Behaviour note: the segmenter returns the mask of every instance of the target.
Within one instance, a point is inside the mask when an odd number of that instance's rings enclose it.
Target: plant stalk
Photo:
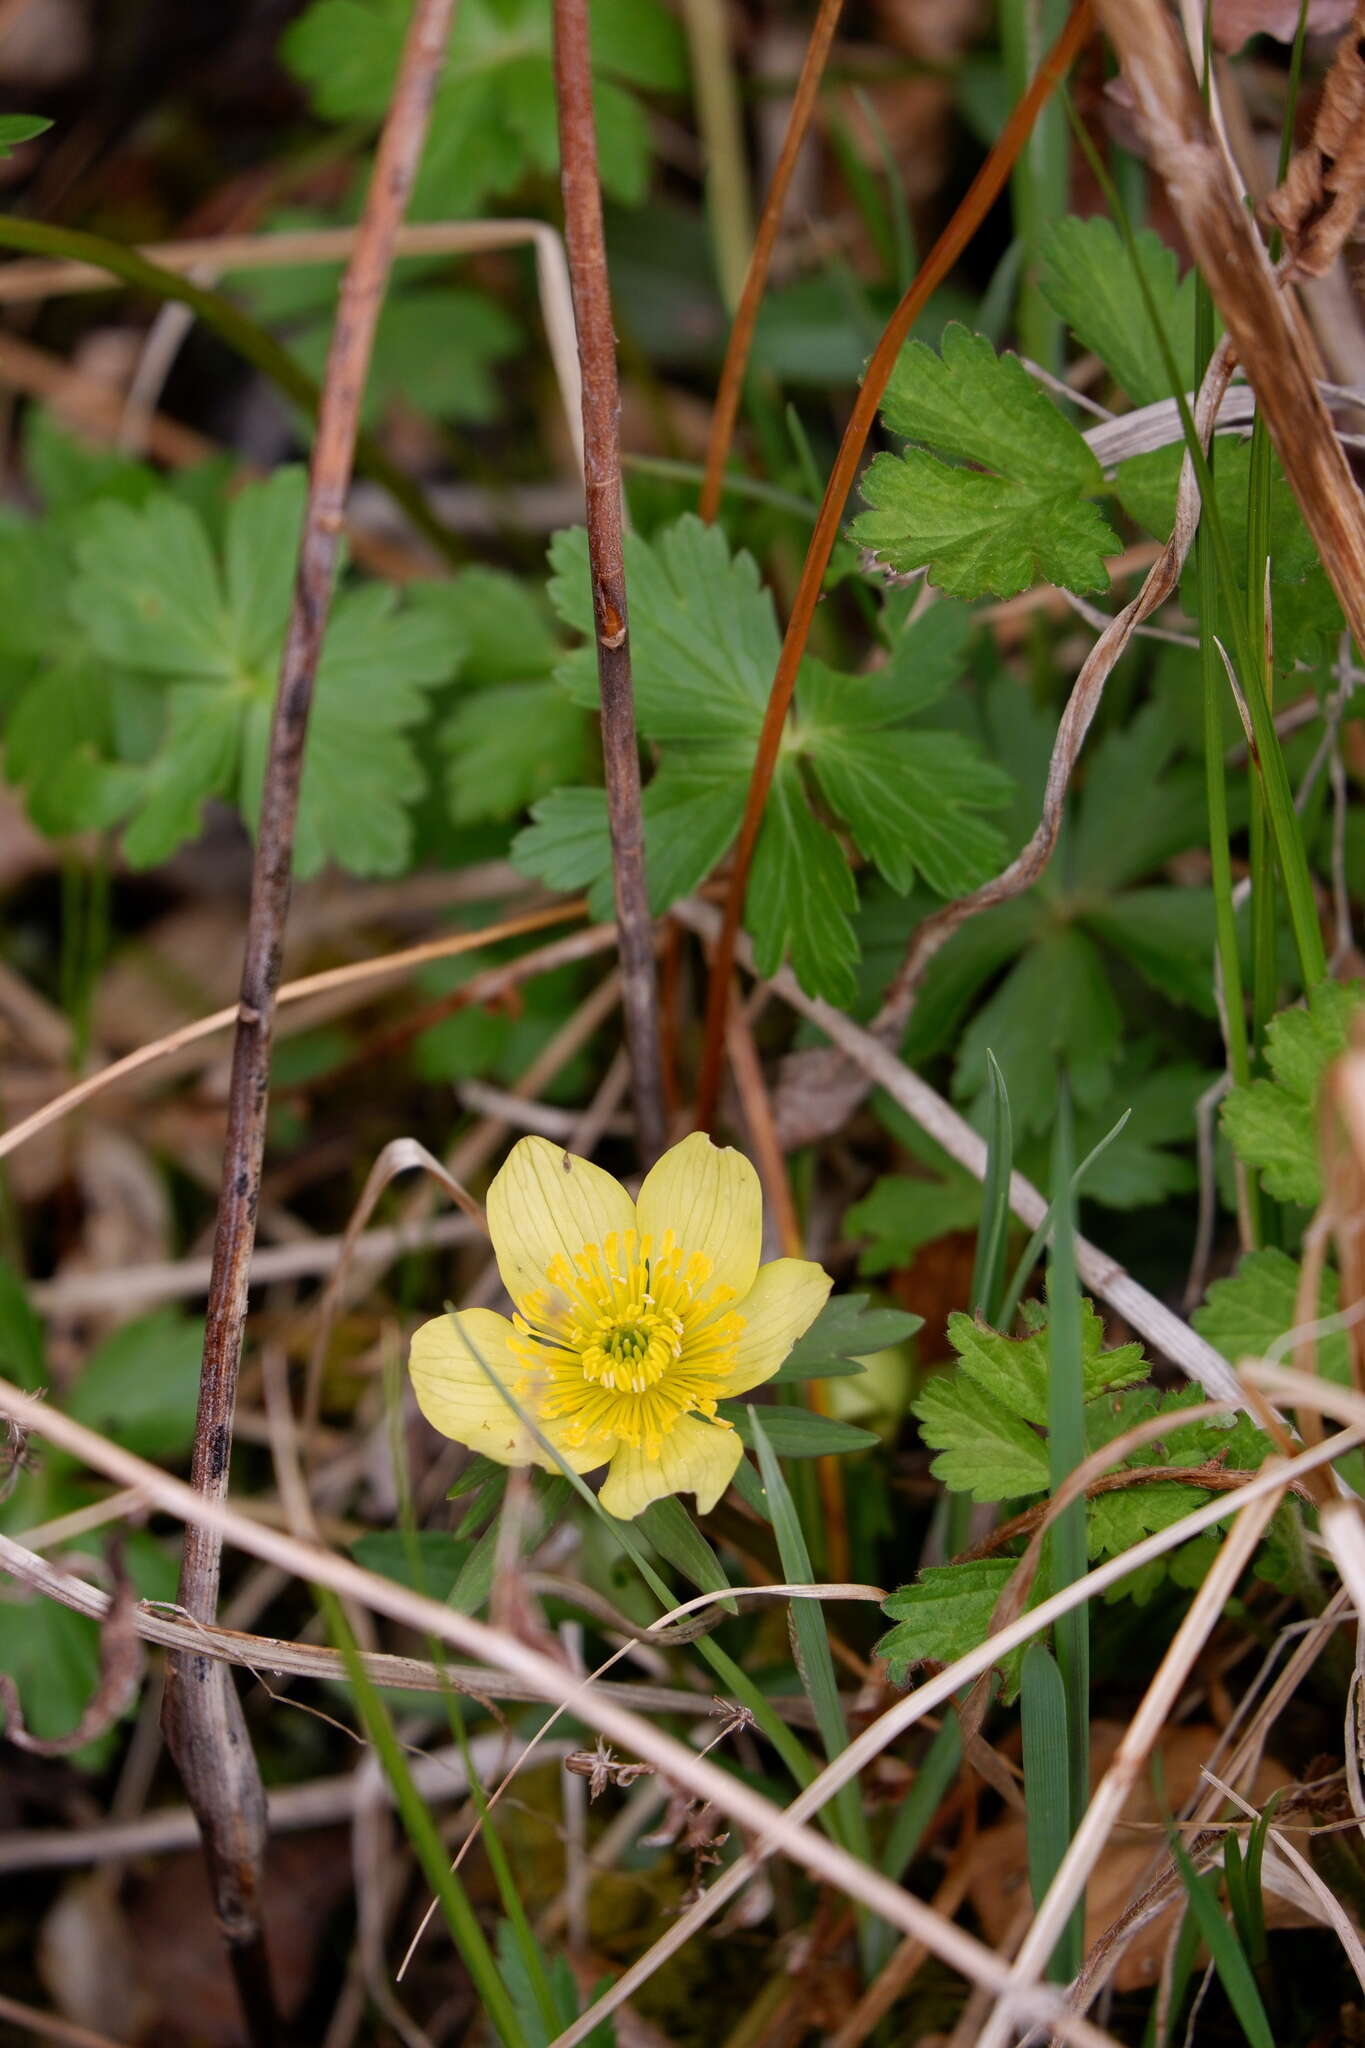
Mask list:
[[[586,510],[605,772],[619,940],[623,1009],[641,1158],[646,1167],[665,1149],[666,1133],[655,956],[647,884],[623,549],[618,377],[606,257],[593,102],[587,0],[554,0],[554,57],[566,239],[581,365]]]

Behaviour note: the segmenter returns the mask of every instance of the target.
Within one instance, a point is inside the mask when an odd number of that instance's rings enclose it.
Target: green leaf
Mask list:
[[[653,740],[691,743],[738,738],[752,744],[760,728],[781,645],[771,593],[762,586],[754,559],[744,551],[732,555],[722,530],[687,514],[648,540],[630,533],[625,548],[632,668],[640,733]],[[578,528],[557,534],[552,542],[550,596],[563,620],[591,644],[594,629],[585,531]],[[560,672],[578,700],[593,709],[598,704],[595,659],[590,644]]]
[[[894,1174],[880,1177],[866,1196],[845,1211],[843,1234],[851,1240],[868,1239],[859,1252],[859,1274],[875,1274],[908,1266],[915,1251],[951,1232],[975,1227],[981,1207],[980,1185],[964,1169],[943,1178]]]
[[[1277,1200],[1315,1206],[1321,1198],[1316,1101],[1325,1069],[1347,1048],[1351,1023],[1365,1001],[1365,984],[1323,983],[1309,993],[1307,1005],[1283,1011],[1268,1025],[1265,1056],[1274,1079],[1260,1079],[1230,1091],[1222,1107],[1221,1124],[1241,1161],[1260,1171],[1266,1191]]]
[[[869,1448],[879,1442],[875,1434],[839,1420],[819,1415],[809,1409],[786,1406],[763,1408],[764,1432],[776,1455],[786,1458],[798,1458],[837,1455]],[[725,1401],[718,1405],[718,1414],[733,1425],[748,1449],[755,1447],[746,1409],[740,1401]]]
[[[361,1566],[440,1601],[449,1600],[473,1545],[456,1539],[446,1531],[426,1530],[409,1532],[399,1529],[368,1532],[351,1544],[351,1555]],[[411,1549],[415,1543],[419,1559],[415,1567]]]
[[[378,324],[362,410],[362,423],[375,426],[386,409],[396,403],[443,420],[482,424],[495,420],[504,409],[496,368],[518,349],[522,332],[502,306],[483,293],[434,285],[395,291],[386,301]],[[333,322],[329,313],[288,334],[289,351],[320,382],[326,367]]]
[[[895,1682],[904,1684],[912,1667],[928,1662],[947,1665],[981,1645],[989,1634],[993,1613],[1018,1561],[1008,1558],[985,1558],[924,1569],[915,1583],[893,1593],[884,1604],[884,1611],[899,1624],[878,1642],[875,1653],[886,1661]],[[1002,1661],[1005,1699],[1017,1693],[1022,1652],[1016,1649]]]
[[[1082,345],[1099,356],[1136,407],[1171,397],[1170,385],[1152,322],[1127,249],[1113,223],[1098,214],[1084,220],[1071,215],[1053,224],[1042,245],[1039,287]],[[1178,363],[1193,361],[1195,272],[1179,280],[1176,254],[1149,229],[1136,235],[1138,259],[1163,329]]]
[[[918,874],[942,897],[965,894],[1004,866],[1008,848],[1001,832],[974,813],[1001,804],[1010,793],[1008,778],[979,755],[971,743],[955,733],[863,731],[844,726],[803,734],[804,747],[826,800],[849,826],[859,846],[898,891],[908,891]],[[840,696],[855,714],[860,679],[843,677]]]
[[[1205,1015],[1215,1015],[1212,966],[1214,942],[1214,892],[1200,887],[1131,889],[1095,907],[1085,917],[1086,927],[1147,979],[1160,993]]]
[[[1191,1317],[1195,1329],[1235,1367],[1243,1358],[1261,1358],[1300,1321],[1298,1307],[1299,1265],[1278,1247],[1267,1247],[1245,1254],[1233,1275],[1212,1283],[1205,1302]],[[1316,1354],[1318,1370],[1337,1385],[1351,1385],[1350,1342],[1347,1331],[1335,1331],[1318,1339]],[[1339,1282],[1335,1271],[1324,1269],[1316,1315],[1322,1319],[1336,1314],[1340,1305]]]
[[[510,682],[465,696],[456,706],[441,733],[441,747],[448,757],[447,785],[452,815],[458,824],[507,819],[545,796],[566,779],[577,779],[587,772],[589,731],[583,714],[553,681]]]
[[[1048,1341],[1046,1324],[1021,1338],[1009,1338],[960,1311],[949,1317],[947,1332],[965,1375],[1011,1415],[1040,1427],[1046,1426],[1048,1411]],[[1081,1302],[1082,1375],[1084,1399],[1089,1402],[1103,1392],[1136,1384],[1148,1376],[1140,1344],[1131,1343],[1103,1350],[1104,1323],[1088,1301]]]
[[[1093,943],[1076,926],[1062,925],[1043,932],[974,1017],[961,1038],[953,1088],[959,1098],[975,1096],[987,1087],[986,1053],[993,1053],[1004,1075],[1020,1131],[1040,1131],[1051,1123],[1055,1103],[1057,1071],[1065,1062],[1078,1106],[1089,1109],[1106,1096],[1121,1044],[1122,1013]]]
[[[908,1340],[922,1325],[921,1317],[899,1310],[870,1306],[867,1294],[836,1295],[829,1300],[807,1332],[795,1344],[771,1383],[828,1377],[839,1367]]]
[[[42,1740],[53,1740],[72,1733],[99,1681],[100,1635],[97,1623],[39,1594],[17,1594],[6,1586],[0,1630],[0,1669],[17,1685],[26,1728]],[[101,1759],[113,1745],[111,1730],[96,1743],[87,1746],[66,1762],[89,1765]]]
[[[464,650],[459,682],[467,688],[548,678],[563,652],[552,629],[540,590],[509,574],[481,565],[470,565],[444,581],[417,584],[410,593],[411,608],[437,617],[455,647]]]
[[[163,742],[142,773],[137,813],[124,841],[134,866],[164,858],[198,829],[200,806],[210,795],[232,795],[252,823],[259,805],[281,650],[289,610],[305,485],[301,472],[287,470],[240,492],[228,510],[220,555],[201,517],[163,492],[141,508],[97,503],[82,525],[71,605],[98,654],[169,685]],[[330,859],[357,874],[392,874],[407,866],[413,841],[409,809],[427,784],[408,732],[426,716],[428,688],[450,677],[463,651],[448,622],[428,608],[400,607],[395,593],[379,585],[341,592],[334,605],[317,672],[296,832],[295,867],[308,876]]]
[[[1117,551],[1117,539],[1085,495],[1100,488],[1102,472],[1080,433],[1036,387],[1017,358],[997,355],[988,340],[953,323],[944,331],[942,356],[913,340],[901,354],[882,407],[889,428],[922,446],[899,457],[878,455],[865,475],[862,492],[870,509],[854,520],[852,538],[900,573],[927,567],[930,580],[954,597],[1011,596],[1044,578],[1078,591],[1108,587],[1104,557]],[[976,467],[954,468],[941,457]]]
[[[550,0],[461,0],[433,110],[432,127],[414,202],[418,218],[477,214],[488,196],[510,192],[530,174],[553,174],[558,158],[552,72]],[[648,140],[640,107],[613,80],[672,90],[682,87],[686,77],[680,29],[654,0],[608,0],[592,8],[594,74],[602,179],[608,193],[628,201],[642,196],[648,163]],[[280,47],[287,63],[310,89],[318,112],[334,121],[379,120],[389,103],[409,11],[407,0],[318,0],[286,32]]]
[[[17,145],[35,138],[51,129],[53,122],[47,118],[18,114],[0,115],[0,158],[8,157]]]
[[[587,889],[590,916],[601,921],[614,916],[610,844],[605,791],[598,788],[560,787],[531,807],[532,823],[521,831],[511,845],[511,859],[520,870],[553,890],[567,892]]]
[[[203,1320],[186,1318],[173,1309],[165,1308],[121,1326],[97,1348],[74,1383],[66,1401],[68,1413],[138,1455],[157,1462],[170,1462],[185,1455],[193,1442],[204,1331]]]
[[[1048,1484],[1048,1457],[1045,1439],[962,1372],[946,1372],[930,1378],[912,1405],[924,1442],[938,1453],[931,1465],[932,1474],[954,1492],[967,1494],[979,1502],[999,1502],[1043,1492]]]
[[[719,1592],[731,1584],[714,1551],[676,1494],[653,1502],[635,1520],[636,1529],[658,1554],[700,1592]],[[725,1612],[736,1612],[734,1602],[725,1602]]]
[[[793,970],[805,991],[845,1007],[856,995],[855,966],[859,950],[850,917],[858,899],[849,866],[837,839],[810,812],[795,762],[779,760],[758,840],[746,898],[746,922],[753,938],[755,966],[761,977],[773,976],[789,953]]]
[[[8,1261],[0,1258],[0,1373],[25,1392],[36,1393],[47,1385],[43,1324],[30,1303],[21,1278]]]
[[[1153,1065],[1154,1047],[1138,1043],[1116,1067],[1107,1101],[1077,1118],[1077,1153],[1084,1157],[1110,1131],[1119,1116],[1129,1111],[1128,1121],[1088,1168],[1083,1189],[1085,1197],[1121,1211],[1150,1205],[1195,1187],[1197,1177],[1188,1153],[1197,1102],[1216,1078],[1210,1072],[1187,1063]]]

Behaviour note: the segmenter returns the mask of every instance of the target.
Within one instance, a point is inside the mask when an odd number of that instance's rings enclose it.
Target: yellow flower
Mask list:
[[[408,1363],[422,1414],[443,1434],[503,1464],[555,1467],[499,1391],[500,1381],[568,1465],[580,1474],[610,1464],[600,1498],[610,1513],[627,1520],[662,1496],[689,1490],[704,1513],[723,1495],[743,1454],[740,1439],[715,1405],[769,1380],[827,1300],[831,1280],[815,1263],[783,1258],[759,1267],[762,1209],[758,1177],[748,1159],[697,1132],[669,1151],[645,1177],[637,1204],[607,1172],[537,1136],[519,1140],[489,1189],[488,1220],[499,1271],[517,1311],[511,1321],[482,1308],[436,1318],[415,1331]]]

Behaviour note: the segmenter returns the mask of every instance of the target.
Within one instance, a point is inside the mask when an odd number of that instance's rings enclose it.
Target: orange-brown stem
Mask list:
[[[748,875],[798,671],[847,498],[876,413],[904,341],[927,300],[951,270],[1004,185],[1038,115],[1092,31],[1092,0],[1076,0],[1065,28],[1045,58],[962,201],[884,330],[851,413],[814,527],[767,706],[731,872],[721,931],[710,964],[706,1029],[696,1115],[697,1127],[708,1128],[714,1117],[725,1046],[725,1025],[736,944]]]
[[[808,129],[844,0],[822,0],[795,91],[779,158],[768,190],[727,345],[709,433],[703,482],[698,507],[700,517],[709,524],[717,514],[752,342],[788,191]]]

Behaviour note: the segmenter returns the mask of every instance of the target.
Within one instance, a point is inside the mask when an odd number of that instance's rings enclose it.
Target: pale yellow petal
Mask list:
[[[425,1417],[440,1433],[500,1463],[511,1465],[548,1462],[480,1362],[481,1358],[499,1382],[510,1391],[524,1372],[507,1348],[513,1328],[506,1318],[477,1307],[460,1314],[457,1322],[449,1313],[427,1322],[414,1333],[409,1354],[409,1369],[418,1405]]]
[[[694,1133],[664,1154],[646,1176],[638,1200],[639,1227],[658,1249],[670,1229],[684,1254],[703,1253],[713,1264],[712,1284],[724,1284],[743,1296],[753,1284],[761,1250],[762,1202],[758,1176],[751,1162],[737,1150],[715,1146],[704,1133]]]
[[[737,1344],[732,1368],[716,1391],[723,1398],[741,1394],[772,1378],[794,1345],[814,1321],[828,1297],[833,1282],[817,1263],[794,1259],[779,1259],[763,1265],[749,1294],[735,1306],[745,1325]]]
[[[536,1135],[519,1140],[490,1186],[487,1204],[488,1223],[501,1278],[511,1298],[521,1306],[527,1296],[546,1285],[546,1267],[560,1254],[573,1262],[589,1244],[602,1245],[609,1235],[635,1229],[635,1206],[621,1185],[603,1170]]]
[[[616,1451],[599,1497],[604,1508],[619,1519],[633,1519],[653,1501],[682,1491],[695,1494],[698,1513],[704,1514],[714,1506],[728,1487],[742,1455],[742,1444],[737,1432],[691,1415],[682,1415],[662,1442],[658,1459],[649,1459],[643,1450],[623,1445]]]
[[[409,1369],[418,1405],[426,1419],[442,1434],[499,1463],[518,1466],[532,1464],[557,1471],[555,1459],[542,1449],[483,1367],[487,1366],[498,1383],[512,1393],[526,1372],[507,1347],[513,1329],[507,1319],[488,1310],[475,1308],[435,1318],[417,1329],[410,1344]],[[582,1473],[606,1462],[612,1446],[568,1448],[562,1441],[563,1423],[536,1424],[573,1470]],[[533,1400],[523,1399],[520,1407],[534,1418]]]

